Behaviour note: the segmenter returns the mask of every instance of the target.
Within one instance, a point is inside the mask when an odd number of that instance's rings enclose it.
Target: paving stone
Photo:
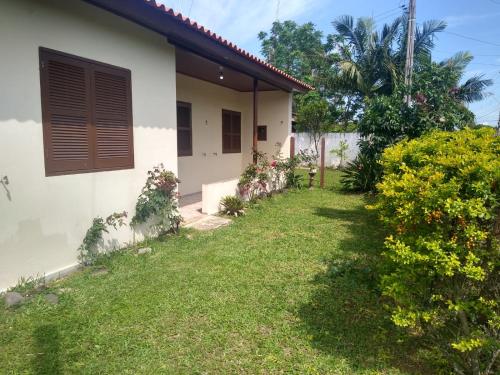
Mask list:
[[[146,248],[141,248],[137,250],[137,252],[139,255],[148,254],[152,252],[152,248],[150,247],[144,247]]]
[[[54,304],[52,305],[58,304],[59,300],[59,297],[56,295],[52,293],[51,293],[44,295],[45,300],[50,304]]]
[[[92,272],[92,275],[97,276],[104,275],[108,273],[109,271],[108,269],[104,268],[99,268]]]
[[[15,306],[25,301],[25,297],[20,294],[21,293],[15,292],[6,292],[4,298],[6,307],[10,307]]]
[[[212,230],[217,229],[221,227],[229,225],[232,221],[230,219],[218,216],[206,215],[200,219],[186,226],[186,227],[204,231]]]

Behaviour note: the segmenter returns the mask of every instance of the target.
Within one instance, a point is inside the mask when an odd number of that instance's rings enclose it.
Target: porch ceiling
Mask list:
[[[253,77],[222,65],[223,79],[220,79],[220,69],[221,65],[184,49],[180,47],[176,47],[176,71],[179,73],[226,87],[243,92],[253,92]],[[264,81],[259,81],[259,91],[271,91],[280,89]]]

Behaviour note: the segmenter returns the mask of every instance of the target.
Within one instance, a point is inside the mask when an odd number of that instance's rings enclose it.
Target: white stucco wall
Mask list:
[[[175,63],[174,48],[158,35],[111,14],[79,1],[34,0],[14,1],[0,0],[0,44],[3,49],[0,73],[0,176],[8,175],[10,199],[0,185],[0,290],[16,283],[19,277],[48,274],[74,264],[77,259],[77,250],[94,216],[108,216],[111,212],[127,210],[131,214],[149,168],[161,162],[169,169],[177,173],[175,102]],[[45,177],[42,133],[38,47],[42,46],[130,69],[132,82],[135,168],[127,170]],[[134,240],[132,232],[126,228],[111,234],[110,242],[116,240],[121,244]]]
[[[237,194],[238,188],[238,184],[239,178],[234,178],[236,179],[225,180],[213,183],[205,184],[202,185],[202,213],[211,214],[215,214],[221,211],[220,203],[222,198],[226,196],[233,196]]]
[[[289,156],[290,146],[292,100],[292,94],[281,91],[265,91],[259,93],[259,102],[258,125],[267,125],[267,141],[258,141],[258,150],[266,153],[270,159],[271,155],[276,155],[279,150],[284,158]]]
[[[244,167],[252,161],[251,153],[253,138],[253,93],[240,92],[180,74],[177,74],[177,100],[191,103],[192,115],[193,156],[179,157],[178,167],[181,183],[179,189],[181,194],[186,195],[202,191],[202,184],[208,184],[239,177]],[[291,129],[291,94],[281,91],[259,92],[259,103],[258,124],[268,125],[268,142],[258,142],[258,150],[266,152],[269,156],[276,154],[278,142],[284,156],[289,156],[289,136]],[[241,112],[242,142],[240,154],[222,154],[222,109]]]

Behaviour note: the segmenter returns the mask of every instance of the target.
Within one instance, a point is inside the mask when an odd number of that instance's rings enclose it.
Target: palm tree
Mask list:
[[[375,23],[372,18],[359,18],[355,24],[352,16],[342,16],[333,22],[333,26],[346,43],[341,49],[342,60],[340,64],[342,74],[348,82],[364,96],[370,97],[376,94],[391,94],[396,82],[403,76],[406,51],[406,35],[407,25],[406,16],[397,17],[391,24],[384,24],[381,30],[377,32]],[[429,60],[431,51],[434,46],[434,38],[435,34],[444,30],[447,25],[442,21],[427,21],[421,27],[417,27],[415,41],[415,63],[417,64],[421,61]]]

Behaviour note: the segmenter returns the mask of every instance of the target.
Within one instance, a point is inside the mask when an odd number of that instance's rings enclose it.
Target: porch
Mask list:
[[[212,206],[218,203],[223,195],[234,194],[235,183],[246,166],[252,162],[252,149],[271,155],[280,153],[284,156],[289,156],[291,125],[291,113],[292,93],[275,86],[190,52],[176,47],[176,95],[177,103],[178,161],[179,191],[183,201],[192,203],[182,204],[186,217],[190,217],[203,207],[202,201],[210,201]],[[229,124],[227,119],[232,113],[237,120]],[[202,186],[209,186],[202,195]]]

